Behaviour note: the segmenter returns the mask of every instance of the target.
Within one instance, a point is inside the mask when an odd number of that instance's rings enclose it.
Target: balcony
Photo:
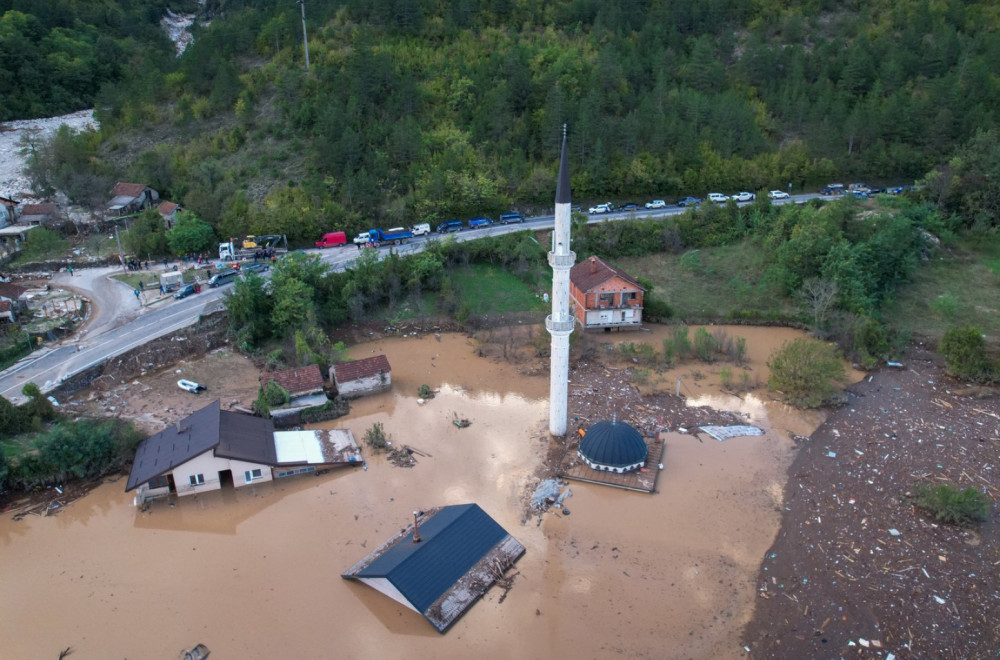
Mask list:
[[[573,331],[576,322],[574,318],[570,317],[567,321],[554,321],[551,315],[546,317],[546,328],[551,333],[569,333]]]
[[[570,268],[575,264],[576,256],[575,252],[570,251],[569,254],[563,255],[559,255],[552,252],[548,252],[548,261],[551,268],[561,268],[566,269]]]

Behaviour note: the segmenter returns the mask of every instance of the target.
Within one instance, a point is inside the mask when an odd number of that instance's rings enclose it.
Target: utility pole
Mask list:
[[[128,274],[125,265],[123,252],[119,234],[117,222],[116,221],[115,228],[115,235],[119,251],[120,262],[124,273]]]
[[[305,69],[307,73],[310,68],[310,63],[306,28],[305,7],[305,0],[298,0],[298,4],[300,4],[302,20],[304,49],[305,57]]]

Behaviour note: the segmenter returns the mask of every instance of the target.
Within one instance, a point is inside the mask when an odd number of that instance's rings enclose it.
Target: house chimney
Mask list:
[[[180,434],[182,433],[181,422],[179,419],[176,423],[176,431],[179,435]]]
[[[413,542],[416,543],[422,542],[419,536],[418,523],[418,517],[419,511],[413,511],[414,523],[414,529]]]
[[[592,275],[596,273],[596,257],[592,256],[589,260],[590,270],[590,274]]]

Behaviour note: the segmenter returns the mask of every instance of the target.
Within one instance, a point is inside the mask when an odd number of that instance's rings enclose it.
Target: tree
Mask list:
[[[993,370],[986,353],[986,345],[980,328],[973,326],[960,326],[947,329],[938,346],[939,353],[944,357],[949,374],[956,378],[974,381],[989,381],[993,375]]]
[[[815,339],[803,337],[786,343],[772,354],[767,363],[770,370],[769,389],[782,391],[790,404],[801,408],[814,408],[829,402],[847,380],[844,365],[834,346]]]
[[[837,298],[838,287],[836,282],[819,278],[810,278],[803,283],[800,294],[805,305],[813,320],[813,334],[818,336],[824,329],[829,313],[833,308]]]
[[[190,211],[179,211],[175,225],[167,234],[167,241],[172,252],[177,255],[197,253],[207,250],[211,251],[217,241],[214,229],[206,222],[202,220]]]

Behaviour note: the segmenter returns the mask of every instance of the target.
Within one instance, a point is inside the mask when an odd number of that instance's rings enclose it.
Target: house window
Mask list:
[[[638,299],[638,292],[628,292],[624,294],[625,301],[629,304],[635,304]]]
[[[262,478],[262,469],[254,469],[252,470],[246,470],[244,474],[245,474],[245,483],[250,483],[255,480]]]
[[[601,308],[605,308],[614,306],[615,293],[600,293],[598,296],[598,306]]]
[[[153,478],[149,480],[148,485],[149,489],[164,488],[169,486],[169,482],[166,476],[161,475]]]
[[[204,474],[197,474],[189,476],[189,481],[191,486],[203,485],[205,482]]]

